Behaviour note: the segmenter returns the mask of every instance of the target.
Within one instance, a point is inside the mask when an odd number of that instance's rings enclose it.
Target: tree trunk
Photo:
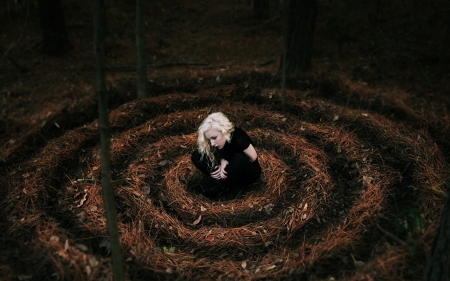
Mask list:
[[[287,4],[285,1],[284,5],[285,5],[282,10],[282,26],[283,46],[282,67],[282,107],[283,111],[285,111],[286,105],[286,89],[287,69],[286,64],[287,58],[287,46],[288,42],[287,29],[287,11],[286,4]]]
[[[105,69],[104,65],[105,57],[104,52],[105,30],[105,9],[103,0],[95,0],[94,5],[94,40],[96,90],[98,98],[99,110],[99,123],[101,151],[101,181],[103,192],[103,198],[104,202],[111,248],[113,273],[115,281],[120,281],[124,280],[124,275],[121,251],[120,238],[118,230],[117,215],[115,204],[114,195],[111,183],[110,150],[110,131],[108,115],[107,96],[105,77]]]
[[[231,0],[231,26],[234,26],[235,10],[235,5],[234,0]]]
[[[43,38],[43,44],[42,53],[47,55],[56,56],[60,56],[65,54],[69,46],[68,36],[66,31],[64,15],[63,8],[61,0],[38,0],[40,19]]]
[[[450,182],[447,185],[447,194],[442,214],[441,221],[434,243],[430,258],[428,259],[426,268],[424,276],[424,281],[446,281],[450,280]]]
[[[137,56],[137,70],[138,82],[137,86],[138,92],[138,99],[142,99],[147,97],[147,71],[145,53],[145,30],[144,7],[144,0],[136,0],[136,34]]]
[[[440,55],[439,66],[439,76],[441,80],[444,75],[444,71],[445,65],[444,67],[444,62],[446,59],[446,51],[448,51],[450,43],[450,12],[448,12],[447,15],[447,20],[444,27],[441,37]]]
[[[316,0],[290,0],[284,5],[287,9],[287,16],[288,26],[287,34],[286,71],[290,76],[306,72],[311,66],[311,61],[313,41],[313,37],[317,12],[317,4]]]
[[[264,19],[268,18],[269,14],[269,0],[254,0],[253,5],[254,14],[257,19]]]

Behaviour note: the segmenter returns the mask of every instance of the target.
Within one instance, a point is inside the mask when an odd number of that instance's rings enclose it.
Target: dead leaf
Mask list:
[[[264,210],[265,208],[266,213],[270,215],[271,211],[272,213],[273,207],[274,205],[271,203],[269,204],[265,206],[264,205]]]
[[[201,206],[201,208],[200,208],[202,212],[207,211],[207,209],[205,207]]]
[[[89,258],[89,263],[91,267],[96,267],[99,263],[96,258],[92,256],[92,257]]]
[[[85,193],[83,199],[81,199],[79,205],[76,207],[81,207],[85,202],[87,197],[87,193]]]
[[[133,190],[130,192],[139,197],[142,195],[137,191]]]
[[[94,205],[94,206],[89,207],[88,210],[88,211],[92,212],[97,211],[98,207]]]
[[[59,237],[57,236],[51,236],[50,238],[50,242],[57,242],[55,243],[59,242]]]
[[[260,269],[263,271],[268,271],[273,269],[276,268],[276,265],[268,265],[264,266]]]
[[[302,210],[303,212],[307,210],[308,206],[308,202],[307,204],[306,202]]]
[[[83,211],[77,214],[76,215],[81,222],[83,222],[86,218],[85,212]]]
[[[59,250],[57,254],[61,257],[68,261],[70,260],[69,256],[68,255],[65,251],[64,253],[64,250],[60,249],[62,250]]]
[[[143,193],[147,195],[150,194],[151,189],[150,186],[143,186],[142,189]]]
[[[361,261],[356,260],[354,256],[353,255],[352,253],[351,256],[353,260],[355,267],[360,267],[364,266],[365,263]]]
[[[200,214],[199,216],[193,223],[193,225],[197,225],[201,220],[202,216]]]
[[[334,115],[334,117],[332,121],[333,121],[333,122],[338,120],[339,119],[339,115]]]
[[[160,162],[157,164],[160,166],[165,166],[169,161],[168,160],[164,160]]]
[[[166,273],[171,274],[173,273],[173,271],[171,267],[169,267],[166,269]]]
[[[241,266],[243,269],[246,269],[247,265],[247,262],[246,261],[242,261]]]
[[[89,276],[91,274],[91,270],[90,266],[87,265],[85,268],[86,274]]]
[[[82,244],[76,244],[75,247],[82,251],[87,252],[88,250],[87,246],[86,246]]]

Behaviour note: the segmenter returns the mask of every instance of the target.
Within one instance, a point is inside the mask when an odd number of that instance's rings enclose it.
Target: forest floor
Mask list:
[[[300,77],[290,77],[287,82],[287,102],[285,110],[281,105],[281,78],[279,67],[282,45],[280,18],[275,6],[266,18],[256,19],[249,1],[235,1],[234,18],[230,1],[212,1],[172,0],[147,3],[147,49],[149,98],[136,100],[134,5],[117,0],[107,8],[106,60],[112,142],[112,174],[126,275],[131,280],[421,280],[439,223],[450,174],[450,102],[449,39],[445,40],[445,20],[450,10],[450,4],[443,1],[414,2],[392,1],[381,6],[379,1],[349,4],[320,0],[315,35],[312,69]],[[112,280],[109,243],[100,182],[100,162],[97,101],[95,92],[92,11],[91,1],[65,1],[66,22],[72,49],[63,57],[49,57],[39,53],[42,42],[37,11],[31,0],[15,7],[7,0],[12,10],[3,10],[0,70],[0,199],[0,280]],[[239,199],[212,200],[186,191],[186,187],[202,179],[190,162],[190,153],[196,148],[196,129],[207,113],[221,110],[238,126],[246,130],[255,142],[263,172],[261,178]]]

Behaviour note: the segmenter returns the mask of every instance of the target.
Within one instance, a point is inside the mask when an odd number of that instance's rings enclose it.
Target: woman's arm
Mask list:
[[[250,159],[252,163],[253,162],[258,158],[257,153],[255,149],[251,143],[248,148],[243,151]]]

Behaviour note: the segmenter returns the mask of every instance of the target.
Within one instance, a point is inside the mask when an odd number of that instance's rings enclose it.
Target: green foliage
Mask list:
[[[406,234],[412,234],[416,232],[421,232],[424,228],[424,220],[422,216],[422,212],[418,209],[416,208],[412,208],[403,211],[397,215],[397,220],[401,222],[402,227],[406,230]]]
[[[399,222],[399,234],[402,239],[406,241],[409,246],[408,251],[410,255],[416,255],[417,247],[419,239],[417,238],[418,234],[422,233],[425,226],[425,222],[422,213],[419,209],[415,208],[411,208],[405,210],[401,212],[396,216],[397,222]]]
[[[164,246],[163,249],[164,253],[174,253],[176,249],[177,248],[173,247],[168,248]]]

